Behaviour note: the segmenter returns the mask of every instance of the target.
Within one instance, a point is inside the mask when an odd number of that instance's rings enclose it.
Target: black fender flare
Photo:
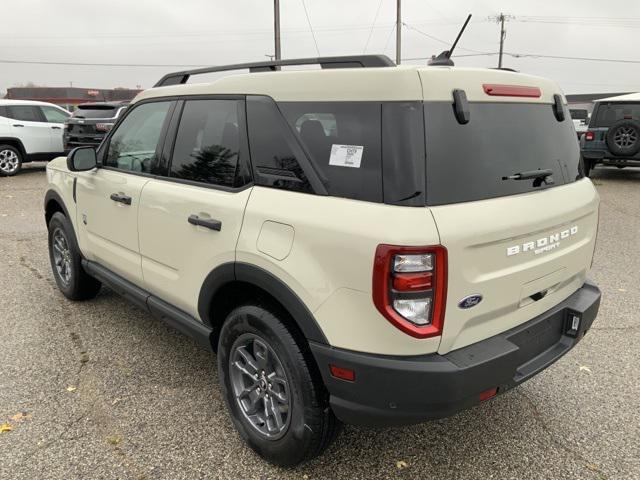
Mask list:
[[[27,155],[26,150],[24,147],[24,145],[20,139],[15,137],[0,137],[0,144],[7,141],[13,143],[17,143],[18,147],[18,149],[20,152],[23,158],[22,157],[23,162],[25,160]]]
[[[46,193],[44,199],[44,205],[45,215],[47,210],[47,206],[49,202],[53,200],[60,205],[63,210],[64,214],[69,218],[71,218],[69,214],[65,204],[62,198],[55,190],[49,189]]]
[[[73,237],[72,240],[74,243],[76,248],[80,251],[79,245],[76,234],[74,226],[74,222],[68,211],[66,206],[63,200],[59,194],[54,190],[49,189],[46,193],[44,199],[45,221],[46,223],[47,219],[46,214],[48,202],[54,201],[59,204],[63,211],[64,215],[68,218],[71,225],[72,233]]]
[[[271,273],[264,269],[257,266],[241,262],[229,262],[219,266],[209,273],[202,285],[198,300],[198,312],[203,323],[215,330],[209,311],[213,298],[220,289],[230,282],[237,281],[248,283],[262,289],[278,301],[289,313],[308,341],[324,344],[329,343],[311,312],[300,298],[288,285]]]

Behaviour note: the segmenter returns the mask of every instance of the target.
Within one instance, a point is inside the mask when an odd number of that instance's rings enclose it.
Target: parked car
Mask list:
[[[70,116],[69,112],[53,104],[34,101],[0,99],[0,176],[11,176],[16,174],[21,170],[23,163],[34,161],[48,161],[62,154],[63,150],[62,134],[64,122]]]
[[[581,141],[581,148],[587,173],[598,164],[615,166],[619,168],[624,168],[628,166],[640,166],[640,93],[634,93],[599,100],[595,103],[587,131]]]
[[[74,148],[80,146],[98,146],[101,142],[106,134],[113,126],[117,120],[125,110],[129,102],[96,102],[78,105],[76,110],[70,116],[65,123],[64,132],[64,139],[65,151],[69,151]]]
[[[73,301],[91,299],[104,283],[217,353],[219,385],[236,429],[253,450],[277,465],[291,466],[320,454],[338,433],[341,422],[370,426],[407,424],[449,416],[520,385],[567,353],[589,331],[599,308],[600,290],[587,279],[595,246],[600,197],[581,171],[580,154],[565,99],[555,82],[502,70],[405,66],[398,68],[385,56],[359,56],[266,62],[168,74],[156,87],[139,94],[97,150],[84,146],[49,164],[45,208],[52,271],[60,291]],[[262,72],[226,76],[212,83],[183,85],[192,75],[243,68]],[[321,63],[320,70],[277,71],[278,66]]]
[[[571,116],[578,138],[579,138],[586,132],[588,128],[589,118],[589,113],[587,109],[570,109]]]

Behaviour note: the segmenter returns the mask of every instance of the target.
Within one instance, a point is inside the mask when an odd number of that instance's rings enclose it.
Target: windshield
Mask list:
[[[592,126],[597,127],[608,127],[621,120],[640,120],[640,103],[601,103],[598,108]]]
[[[116,115],[116,113],[120,107],[118,106],[88,106],[87,107],[79,106],[78,109],[73,112],[72,117],[77,118],[114,118]]]
[[[480,200],[535,191],[572,182],[581,177],[579,170],[580,151],[573,126],[568,114],[561,123],[555,118],[551,104],[505,103],[470,103],[470,122],[463,125],[457,122],[451,103],[425,103],[427,173],[427,205],[437,205]],[[548,171],[548,177],[535,177],[537,170]]]

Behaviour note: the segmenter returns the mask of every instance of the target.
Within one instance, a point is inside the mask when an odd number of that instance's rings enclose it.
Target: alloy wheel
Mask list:
[[[19,160],[18,156],[14,151],[9,149],[4,150],[0,151],[0,170],[6,174],[10,174],[14,173],[17,169],[19,164]]]
[[[268,343],[257,335],[247,333],[240,336],[233,344],[230,354],[230,378],[236,403],[245,418],[257,432],[267,439],[276,440],[285,434],[290,423],[291,416],[289,383],[281,361]]]
[[[614,143],[620,148],[628,148],[634,145],[638,139],[636,129],[631,127],[626,127],[620,126],[614,135]]]
[[[70,284],[72,273],[72,263],[71,254],[65,234],[60,228],[56,228],[52,237],[52,246],[54,263],[58,276],[65,286]]]

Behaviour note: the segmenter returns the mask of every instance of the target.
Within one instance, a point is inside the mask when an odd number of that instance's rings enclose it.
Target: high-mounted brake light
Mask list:
[[[376,250],[373,274],[373,300],[376,307],[385,318],[402,331],[416,338],[426,338],[442,335],[446,299],[447,267],[447,251],[443,246],[409,247],[386,245],[379,245]]]
[[[526,97],[538,98],[541,97],[541,90],[537,87],[514,85],[488,84],[483,84],[484,91],[487,95],[494,96],[503,96]]]
[[[593,131],[587,131],[585,135],[585,140],[588,141],[593,141],[595,137],[595,135]]]

